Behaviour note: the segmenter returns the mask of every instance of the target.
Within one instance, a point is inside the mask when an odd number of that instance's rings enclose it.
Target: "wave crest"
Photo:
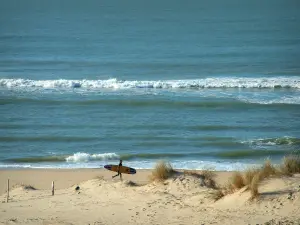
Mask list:
[[[97,89],[126,89],[137,88],[170,89],[176,88],[191,89],[216,88],[260,88],[258,89],[267,88],[287,88],[300,89],[300,78],[296,77],[276,77],[254,78],[249,78],[245,77],[241,78],[235,77],[223,77],[221,78],[209,78],[190,80],[169,80],[147,81],[127,81],[115,79],[101,80],[68,80],[64,79],[54,80],[41,80],[19,79],[0,79],[0,86],[12,89],[17,88],[30,88],[53,89],[70,89],[74,88]]]
[[[109,153],[95,154],[91,154],[78,152],[73,155],[66,157],[65,161],[66,160],[68,162],[82,162],[95,161],[110,160],[114,159],[118,159],[121,157],[115,153]]]
[[[273,138],[257,139],[249,141],[243,142],[244,143],[249,143],[250,145],[259,146],[281,146],[285,145],[290,146],[300,147],[300,139],[295,137],[290,137],[286,136],[286,137]]]

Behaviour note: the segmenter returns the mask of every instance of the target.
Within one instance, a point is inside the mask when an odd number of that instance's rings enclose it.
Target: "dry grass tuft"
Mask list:
[[[152,174],[150,176],[150,180],[155,181],[163,181],[171,177],[174,173],[175,172],[171,164],[164,161],[158,161],[156,165],[152,172]]]
[[[259,183],[261,180],[261,174],[259,173],[257,173],[253,178],[250,186],[249,186],[251,194],[251,198],[252,200],[258,197],[259,196],[258,187]]]
[[[196,177],[194,178],[204,179],[204,175],[201,174],[197,171],[189,170],[185,170],[183,171],[184,175],[191,176]]]
[[[279,175],[279,172],[276,167],[272,165],[271,161],[268,158],[263,165],[259,172],[260,174],[260,178],[261,180],[267,178],[271,176],[274,176]]]
[[[248,186],[250,186],[254,176],[258,173],[259,173],[260,169],[260,168],[255,167],[251,167],[251,168],[246,169],[244,173],[244,184]]]
[[[214,179],[216,175],[212,170],[205,169],[207,170],[202,170],[200,174],[204,176],[206,180],[207,179],[214,180]]]
[[[217,187],[214,177],[215,179],[216,174],[214,172],[207,169],[208,170],[197,171],[193,171],[185,170],[184,173],[186,175],[192,176],[197,178],[203,180],[204,185],[209,188],[217,189]]]
[[[289,155],[291,156],[284,157],[281,166],[274,166],[268,158],[261,167],[254,167],[246,169],[243,174],[238,171],[233,174],[229,181],[222,189],[218,190],[220,192],[224,195],[230,194],[237,190],[243,188],[245,185],[251,193],[251,199],[256,199],[259,195],[258,187],[260,182],[265,179],[273,176],[277,177],[282,175],[286,175],[290,176],[296,173],[300,173],[300,155]],[[218,194],[221,196],[221,193]],[[216,196],[217,198],[217,193]]]
[[[218,188],[215,181],[215,177],[216,175],[214,171],[209,169],[205,169],[206,170],[202,170],[200,173],[204,178],[204,182],[206,186],[207,187],[215,189],[219,189]]]
[[[243,177],[241,172],[234,172],[234,173],[230,179],[231,185],[234,189],[239,189],[245,186],[244,178]]]
[[[218,188],[214,179],[205,179],[204,182],[206,187],[214,189],[218,189]]]
[[[300,173],[300,155],[291,155],[283,158],[282,165],[281,164],[280,169],[283,175],[286,175],[290,176],[296,173]]]
[[[224,191],[225,190],[219,189],[217,189],[215,190],[208,195],[210,195],[210,199],[211,198],[215,201],[216,201],[222,198],[226,195]]]
[[[221,189],[223,189],[223,191],[225,194],[226,195],[234,193],[235,189],[235,188],[232,184],[230,180],[224,185],[225,186]]]

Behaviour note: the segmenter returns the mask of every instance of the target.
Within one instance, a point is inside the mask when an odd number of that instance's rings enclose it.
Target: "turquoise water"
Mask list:
[[[223,170],[231,170],[258,163],[268,157],[277,162],[282,156],[300,150],[300,18],[298,1],[240,1],[232,0],[194,1],[105,1],[40,1],[30,0],[25,2],[1,0],[0,19],[0,168],[30,167],[37,168],[97,168],[109,163],[115,163],[122,157],[124,164],[137,168],[151,168],[158,159],[167,159],[177,168],[199,169],[207,167]]]

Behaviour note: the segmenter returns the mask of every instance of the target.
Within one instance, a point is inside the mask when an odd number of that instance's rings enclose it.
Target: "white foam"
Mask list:
[[[27,88],[56,89],[71,89],[75,88],[96,89],[119,89],[142,88],[167,89],[190,88],[244,88],[287,88],[300,89],[300,77],[276,77],[254,78],[249,78],[245,77],[241,78],[235,77],[216,77],[214,78],[210,78],[190,80],[169,80],[147,81],[126,81],[114,79],[102,80],[68,80],[64,79],[54,80],[40,80],[18,79],[0,79],[0,86],[5,87],[10,89]]]
[[[95,160],[105,160],[118,159],[121,157],[115,153],[109,153],[95,154],[91,154],[78,152],[71,156],[68,156],[66,159],[67,162],[87,162]]]

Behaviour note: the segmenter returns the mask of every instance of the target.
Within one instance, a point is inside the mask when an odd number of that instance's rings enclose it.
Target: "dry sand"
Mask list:
[[[98,169],[63,170],[56,169],[50,170],[0,170],[0,224],[101,224],[105,225],[116,224],[152,224],[198,224],[269,224],[300,224],[300,174],[289,177],[268,179],[261,184],[259,188],[261,195],[258,201],[249,201],[250,195],[249,191],[242,189],[215,202],[211,197],[213,189],[203,186],[201,179],[188,175],[180,174],[162,183],[149,183],[148,178],[151,170],[139,170],[136,175],[124,175],[122,183],[119,178],[110,178],[114,173],[106,170]],[[225,184],[230,174],[229,172],[216,172],[218,185]],[[6,187],[8,177],[12,187],[9,202],[6,204]],[[55,181],[55,195],[51,196],[51,181]],[[20,184],[33,186],[37,190],[25,189]],[[81,190],[74,191],[77,184]]]

